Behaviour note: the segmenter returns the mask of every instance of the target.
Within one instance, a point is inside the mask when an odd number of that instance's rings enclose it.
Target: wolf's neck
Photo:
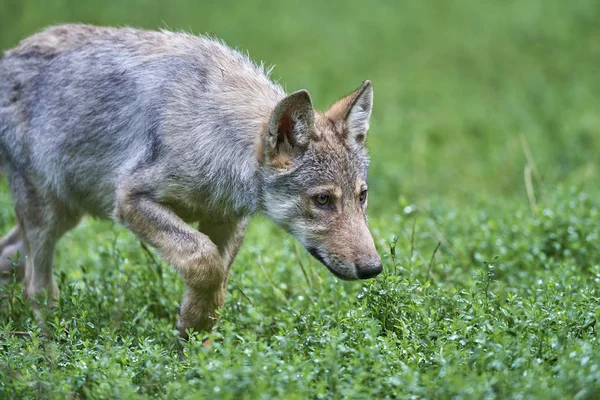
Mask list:
[[[205,194],[204,198],[208,202],[207,207],[213,212],[222,213],[226,216],[240,217],[249,215],[259,211],[262,188],[262,174],[261,157],[262,137],[265,131],[270,113],[265,110],[261,113],[257,111],[252,115],[247,110],[245,116],[235,113],[224,112],[220,113],[219,118],[208,123],[205,119],[201,125],[196,128],[195,157],[199,171],[193,173],[197,194]]]
[[[261,190],[260,165],[260,145],[270,117],[277,103],[286,95],[282,88],[257,71],[247,71],[244,75],[228,69],[203,91],[199,89],[191,99],[186,98],[187,103],[181,103],[176,97],[174,110],[189,110],[188,118],[180,112],[172,112],[173,124],[178,126],[177,131],[184,133],[187,137],[182,140],[193,147],[184,151],[194,154],[191,158],[197,169],[193,174],[197,193],[204,197],[208,209],[215,212],[222,212],[236,216],[245,216],[257,211],[260,203],[259,199]]]

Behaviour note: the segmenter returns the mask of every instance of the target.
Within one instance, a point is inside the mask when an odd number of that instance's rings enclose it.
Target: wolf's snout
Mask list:
[[[363,279],[367,279],[372,278],[376,276],[382,272],[383,267],[381,261],[377,260],[378,261],[373,261],[364,265],[356,265],[356,271],[358,278]]]

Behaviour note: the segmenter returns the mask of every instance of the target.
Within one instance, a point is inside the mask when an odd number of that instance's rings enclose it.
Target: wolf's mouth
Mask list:
[[[343,275],[336,271],[331,267],[328,264],[323,257],[316,248],[311,247],[307,247],[307,251],[316,259],[322,263],[330,272],[338,278],[344,280],[354,280],[351,278]]]

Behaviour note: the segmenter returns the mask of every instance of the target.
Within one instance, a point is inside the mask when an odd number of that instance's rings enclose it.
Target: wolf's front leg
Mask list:
[[[169,208],[156,202],[147,193],[123,189],[118,195],[116,213],[118,219],[141,238],[158,249],[164,259],[179,270],[186,284],[186,288],[180,309],[180,314],[177,326],[180,336],[185,339],[189,328],[199,332],[209,331],[216,321],[217,315],[216,310],[222,306],[224,301],[222,288],[225,277],[225,268],[218,248],[209,237],[191,228]]]

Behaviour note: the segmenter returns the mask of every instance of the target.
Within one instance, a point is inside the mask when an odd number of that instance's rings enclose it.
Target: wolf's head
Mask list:
[[[365,81],[362,86],[351,94],[339,100],[323,113],[314,110],[309,93],[304,89],[291,94],[279,102],[271,115],[262,145],[263,177],[262,208],[269,217],[297,238],[313,256],[323,263],[337,277],[348,280],[372,278],[382,271],[381,261],[367,226],[366,209],[368,201],[367,182],[368,157],[365,143],[373,102],[373,89],[370,81]]]

